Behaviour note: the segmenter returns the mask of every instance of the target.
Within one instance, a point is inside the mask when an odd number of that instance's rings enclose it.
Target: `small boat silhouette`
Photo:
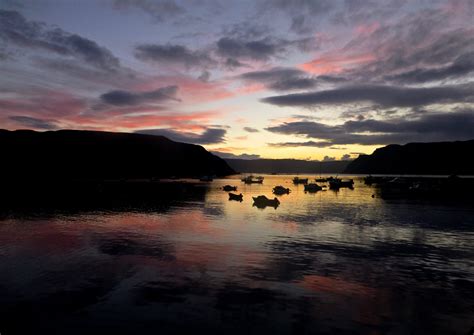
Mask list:
[[[243,197],[242,193],[239,194],[229,193],[229,200],[239,201],[241,202],[243,201]]]
[[[322,190],[322,187],[319,185],[315,183],[309,183],[311,184],[304,185],[304,188],[305,192],[316,192]]]
[[[308,182],[308,178],[304,178],[295,177],[293,178],[293,182],[296,186],[296,184],[307,184]]]
[[[264,208],[268,206],[269,207],[274,207],[275,209],[279,206],[280,202],[276,197],[274,199],[270,199],[268,198],[264,195],[261,195],[257,197],[253,197],[254,203],[253,205],[259,208]]]
[[[275,186],[272,191],[274,194],[278,195],[289,194],[291,190],[288,188],[282,187],[284,186],[278,185],[280,186]]]
[[[258,177],[254,179],[253,176],[249,176],[247,177],[242,179],[242,181],[246,184],[262,184],[263,182],[263,176],[262,178],[258,178]]]
[[[224,191],[237,191],[237,187],[236,186],[226,185],[223,188]]]

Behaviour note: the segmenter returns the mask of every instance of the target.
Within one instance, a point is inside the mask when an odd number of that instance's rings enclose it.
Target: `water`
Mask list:
[[[343,334],[467,334],[474,323],[474,208],[468,205],[434,204],[412,201],[387,201],[371,196],[375,190],[356,180],[355,190],[323,191],[313,194],[304,194],[304,187],[291,185],[291,176],[270,176],[265,176],[264,184],[243,185],[238,176],[206,184],[199,196],[155,206],[114,210],[6,214],[0,221],[0,330],[1,334],[32,333],[86,334],[95,331],[142,334],[206,332],[210,333]],[[269,207],[262,210],[252,206],[251,196],[263,194],[270,196],[272,187],[279,184],[292,188],[292,193],[278,197],[282,204],[276,209]],[[237,185],[244,196],[244,202],[228,201],[228,194],[220,189],[225,184]]]

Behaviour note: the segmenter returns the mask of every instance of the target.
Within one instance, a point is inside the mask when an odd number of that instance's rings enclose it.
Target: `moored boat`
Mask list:
[[[241,202],[243,201],[243,197],[242,193],[239,194],[229,193],[229,200],[239,201]]]
[[[223,188],[224,191],[237,191],[237,187],[236,186],[226,185]]]
[[[354,183],[353,179],[351,179],[343,180],[338,178],[334,178],[334,179],[329,181],[329,185],[331,189],[348,188],[353,188]]]
[[[268,198],[264,195],[261,195],[257,197],[253,197],[254,204],[253,205],[260,208],[270,207],[274,207],[275,209],[279,206],[280,202],[276,197],[274,199],[270,199]]]
[[[319,185],[315,183],[312,183],[304,185],[304,188],[305,192],[316,192],[322,190],[323,188]]]
[[[272,191],[274,194],[278,195],[289,194],[291,190],[288,188],[282,187],[284,186],[278,185],[280,186],[275,186]]]
[[[296,186],[296,184],[307,184],[308,182],[308,178],[304,178],[295,177],[293,178],[293,182]]]
[[[243,178],[242,181],[246,184],[262,184],[263,182],[263,178],[261,179],[257,179],[255,178],[254,180],[253,176],[248,176],[250,177]]]

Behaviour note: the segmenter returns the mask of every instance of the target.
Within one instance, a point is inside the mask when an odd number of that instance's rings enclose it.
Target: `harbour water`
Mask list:
[[[474,325],[474,206],[467,204],[433,203],[416,200],[384,200],[376,196],[374,190],[357,179],[353,189],[327,190],[305,194],[303,185],[293,186],[290,175],[266,175],[263,184],[244,185],[238,175],[198,185],[199,192],[183,199],[139,207],[69,211],[10,212],[2,214],[0,220],[0,334],[41,333],[84,334],[102,330],[106,333],[125,334],[189,333],[193,332],[263,334],[467,334]],[[260,209],[252,206],[252,196],[263,195],[273,198],[271,190],[276,185],[290,187],[291,194],[279,196],[280,207]],[[243,202],[231,201],[222,189],[225,184],[236,185],[243,196]]]

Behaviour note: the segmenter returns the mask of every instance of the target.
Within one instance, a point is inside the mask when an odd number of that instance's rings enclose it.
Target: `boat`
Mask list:
[[[258,176],[254,178],[257,180],[262,180],[263,182],[264,178],[263,176]]]
[[[242,193],[239,194],[229,193],[229,200],[239,201],[241,202],[243,201],[243,197]]]
[[[291,190],[288,188],[282,187],[284,186],[278,185],[280,186],[275,186],[272,191],[274,194],[278,195],[289,194]]]
[[[226,185],[223,188],[224,191],[237,191],[237,187],[236,186]]]
[[[295,177],[293,178],[293,182],[296,186],[296,184],[307,184],[308,182],[308,178],[304,178]]]
[[[322,190],[323,188],[319,185],[315,183],[312,183],[304,185],[304,188],[305,192],[316,192]]]
[[[280,202],[276,197],[274,199],[270,199],[268,198],[264,195],[261,195],[257,197],[253,197],[254,204],[253,205],[259,208],[264,208],[268,206],[269,207],[274,207],[275,209],[279,206]]]
[[[253,175],[250,175],[246,176],[242,178],[241,179],[242,182],[244,182],[249,179],[254,179],[254,176]]]
[[[254,180],[253,176],[249,176],[247,177],[242,179],[242,181],[246,184],[262,184],[263,182],[263,178],[261,179],[257,179],[255,178]]]
[[[317,178],[316,177],[315,182],[326,182],[329,181],[325,178]]]
[[[330,188],[333,189],[345,188],[349,188],[353,189],[354,182],[353,179],[344,180],[337,178],[335,178],[331,180],[330,179],[329,184]]]

